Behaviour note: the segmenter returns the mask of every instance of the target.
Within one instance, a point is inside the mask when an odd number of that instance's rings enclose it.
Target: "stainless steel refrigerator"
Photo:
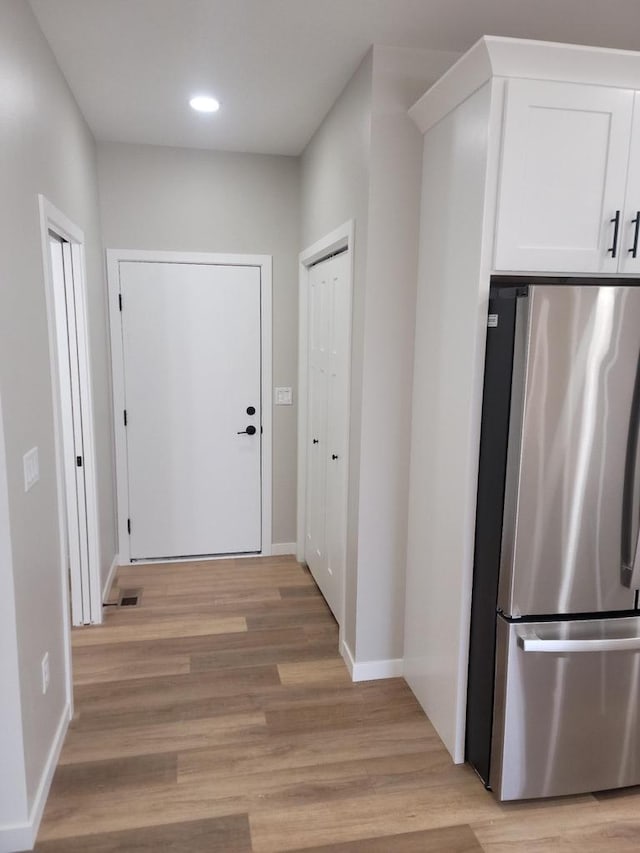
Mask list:
[[[500,800],[554,796],[640,784],[640,616],[637,589],[640,584],[640,288],[613,282],[572,283],[493,284],[490,299],[478,493],[467,713],[467,758]]]

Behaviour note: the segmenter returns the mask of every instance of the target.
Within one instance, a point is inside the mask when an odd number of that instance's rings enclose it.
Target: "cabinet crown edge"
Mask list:
[[[640,90],[640,52],[590,46],[492,36],[483,36],[410,108],[409,114],[423,134],[493,77],[510,78],[525,78],[591,84],[618,88]]]

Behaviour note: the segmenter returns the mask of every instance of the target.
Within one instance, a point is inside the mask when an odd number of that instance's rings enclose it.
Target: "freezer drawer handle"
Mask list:
[[[577,639],[542,639],[531,629],[516,632],[518,645],[524,652],[549,653],[578,652],[636,651],[640,651],[640,637]]]

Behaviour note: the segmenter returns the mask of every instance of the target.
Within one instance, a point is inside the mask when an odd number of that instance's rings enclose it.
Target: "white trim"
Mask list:
[[[253,266],[259,267],[261,276],[262,377],[262,550],[257,556],[271,556],[272,498],[272,255],[261,255],[114,249],[106,249],[113,388],[117,506],[118,549],[121,565],[130,565],[223,559],[256,555],[233,554],[217,555],[199,555],[193,558],[131,561],[127,525],[129,510],[127,479],[126,434],[122,416],[125,406],[121,316],[118,306],[120,287],[119,265],[121,261]]]
[[[250,552],[215,555],[198,555],[189,557],[171,558],[165,558],[137,559],[132,562],[126,563],[120,561],[119,566],[128,565],[138,567],[154,565],[193,563],[206,563],[218,561],[226,561],[240,559],[257,559],[267,556],[272,556],[272,552],[270,548],[262,552]]]
[[[356,662],[350,649],[347,643],[343,640],[340,645],[340,651],[353,682],[359,682],[377,680],[404,676],[404,663],[403,659],[394,659]]]
[[[91,364],[86,303],[86,268],[83,232],[41,194],[38,196],[42,254],[48,326],[56,453],[56,473],[58,504],[58,521],[60,536],[60,559],[65,612],[69,612],[67,541],[68,532],[67,521],[72,496],[67,495],[64,476],[63,437],[65,431],[72,430],[71,413],[61,407],[57,347],[56,305],[60,297],[53,282],[49,236],[50,231],[70,244],[76,308],[80,395],[82,410],[82,427],[84,454],[86,515],[88,540],[88,565],[84,568],[85,576],[84,580],[89,589],[89,613],[82,618],[74,613],[74,624],[88,621],[93,624],[102,623],[102,608],[100,578],[100,554],[95,441],[91,380]],[[67,652],[68,698],[72,704],[71,650],[69,625],[67,623]],[[72,585],[80,583],[80,578],[71,578]]]
[[[119,555],[115,553],[112,563],[102,588],[102,599],[103,605],[107,600],[119,566]]]
[[[35,844],[50,788],[72,715],[71,705],[65,704],[40,780],[29,815],[27,822],[19,825],[0,827],[0,851],[10,852],[23,850],[32,850]]]
[[[308,310],[309,270],[313,264],[344,248],[350,253],[346,285],[348,289],[348,311],[352,314],[354,267],[354,243],[355,227],[354,220],[349,220],[300,253],[299,258],[299,326],[298,339],[299,343],[298,408],[298,466],[297,489],[297,533],[296,554],[298,561],[304,562],[304,540],[306,505],[307,422],[308,398]],[[348,363],[347,394],[348,405],[345,421],[345,466],[345,489],[348,494],[351,379],[351,356]],[[341,630],[344,628],[346,600],[346,573],[347,560],[345,535],[344,574],[342,596],[342,608],[338,620]],[[347,345],[347,352],[351,353],[352,341],[351,337],[352,326],[350,321]]]
[[[272,543],[271,550],[271,555],[276,556],[295,555],[297,551],[297,542],[286,542],[284,543]]]
[[[562,81],[636,90],[640,88],[640,53],[633,51],[505,37],[483,36],[410,108],[409,114],[423,134],[478,89],[492,77],[503,77]]]
[[[349,673],[353,682],[355,679],[353,678],[355,667],[355,662],[353,656],[349,647],[345,640],[340,636],[339,643],[339,649],[342,657],[347,667]]]

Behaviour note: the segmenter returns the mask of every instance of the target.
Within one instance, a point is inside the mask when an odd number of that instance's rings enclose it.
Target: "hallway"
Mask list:
[[[583,796],[543,803],[498,805],[482,787],[468,766],[455,766],[402,679],[353,684],[338,653],[338,628],[307,570],[290,556],[120,568],[115,587],[143,589],[139,607],[110,607],[103,627],[74,630],[75,714],[52,786],[36,849],[42,853],[99,853],[153,851],[160,853],[248,853],[307,850],[352,853],[476,853],[480,851],[637,850],[639,796],[635,791],[609,796]]]

